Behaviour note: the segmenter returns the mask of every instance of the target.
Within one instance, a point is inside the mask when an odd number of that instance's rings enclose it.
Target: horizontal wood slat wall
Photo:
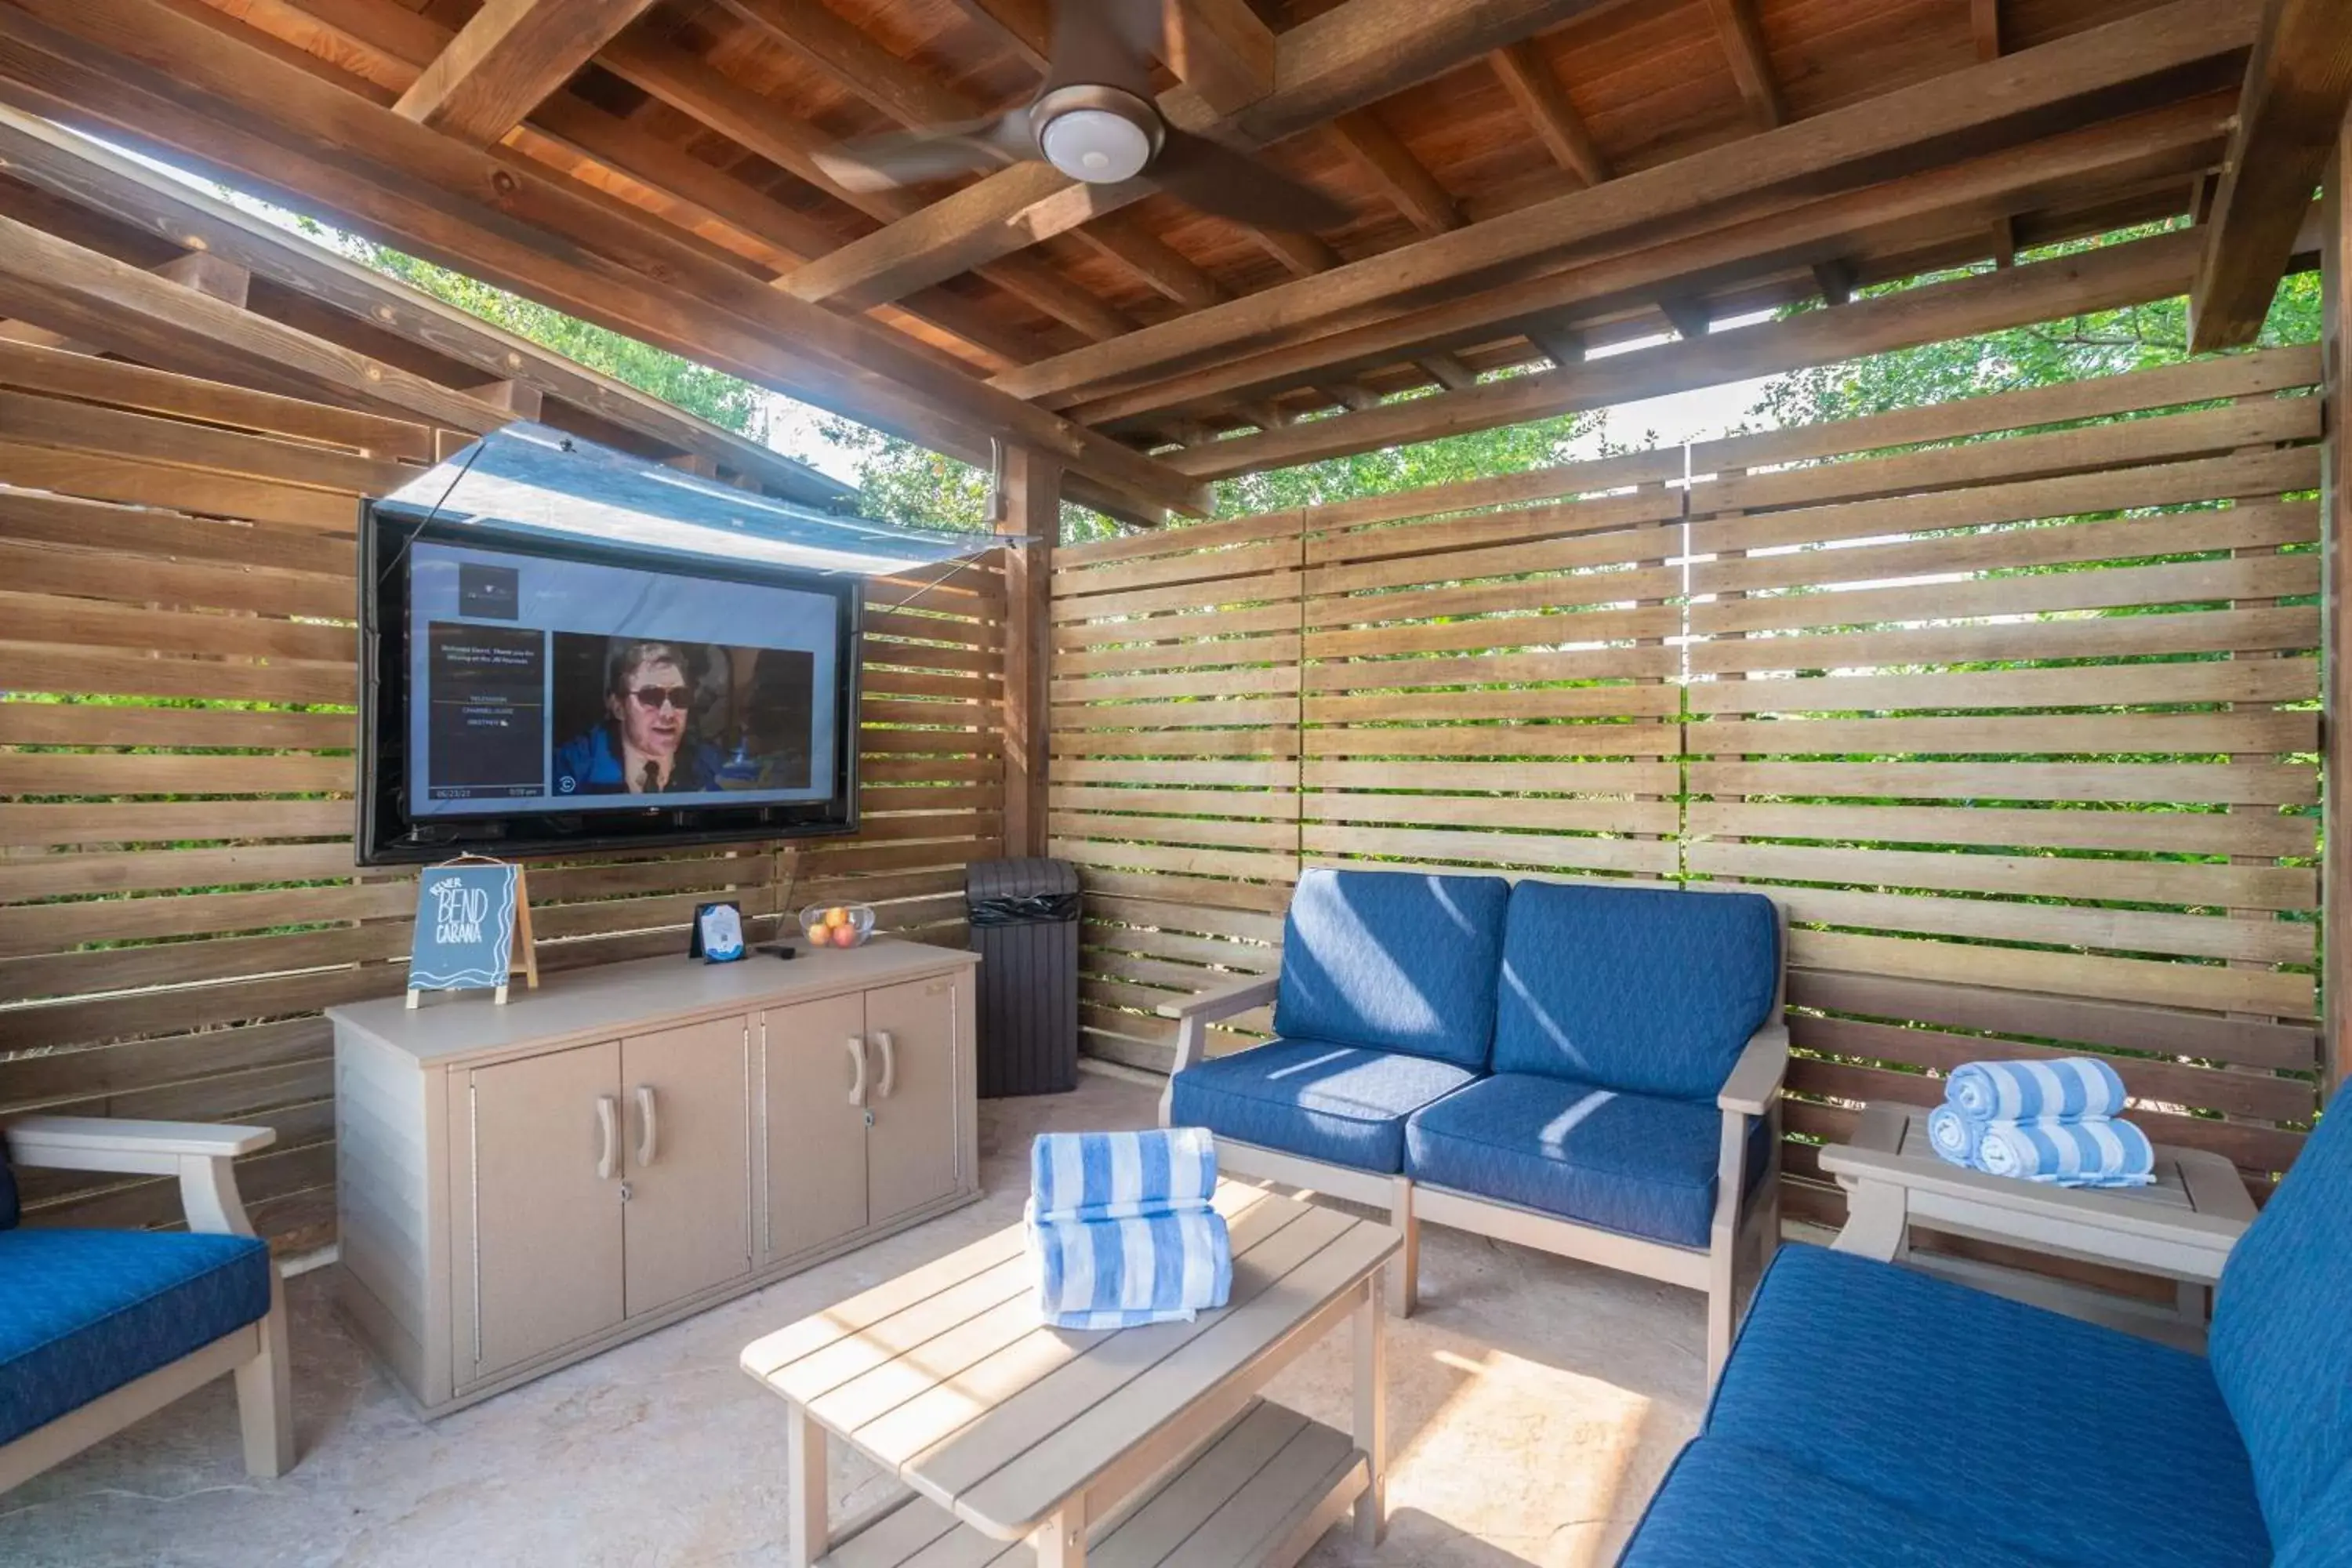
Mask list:
[[[239,1167],[257,1226],[286,1248],[330,1240],[334,1213],[331,1042],[320,1007],[401,989],[415,900],[414,871],[358,870],[352,858],[357,505],[435,449],[430,428],[160,373],[125,376],[0,391],[0,659],[9,672],[0,705],[0,1118],[30,1110],[244,1121],[277,1127],[279,1144]],[[847,839],[733,846],[530,867],[541,965],[551,971],[682,950],[692,906],[713,897],[739,900],[762,936],[799,903],[875,901],[885,929],[961,945],[964,863],[1001,853],[1003,574],[992,560],[870,586],[860,833]],[[19,1176],[36,1223],[169,1224],[180,1210],[168,1183],[28,1171]]]
[[[1150,1010],[1220,972],[1269,969],[1288,885],[1303,865],[1344,864],[1758,884],[1790,905],[1796,1044],[1789,1160],[1801,1213],[1836,1215],[1811,1149],[1846,1132],[1866,1098],[1935,1099],[1934,1075],[1973,1057],[2095,1049],[2116,1060],[2155,1137],[2227,1153],[2261,1184],[2291,1161],[2315,1110],[2317,742],[2317,355],[2294,348],[1065,549],[1055,583],[1055,835],[1089,887],[1085,1026],[1090,1051],[1164,1070],[1173,1031]],[[1263,1016],[1239,1020],[1227,1047],[1264,1032]]]

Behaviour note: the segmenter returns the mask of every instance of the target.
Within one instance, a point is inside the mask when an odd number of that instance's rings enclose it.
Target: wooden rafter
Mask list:
[[[16,176],[138,232],[167,234],[203,247],[193,252],[275,285],[281,294],[317,305],[301,327],[310,337],[337,342],[336,321],[365,325],[347,337],[384,333],[478,373],[486,380],[507,380],[575,408],[604,425],[677,450],[703,453],[758,479],[774,493],[821,505],[844,498],[847,488],[787,458],[501,331],[175,180],[168,179],[66,131],[9,110],[0,109],[0,155]]]
[[[488,0],[400,98],[394,108],[404,117],[479,147],[499,141],[645,9],[651,0]]]
[[[1534,45],[1522,39],[1487,57],[1503,85],[1557,163],[1589,184],[1597,184],[1612,176],[1610,163],[1570,100],[1565,88]]]
[[[2202,353],[2251,343],[2261,331],[2313,192],[2316,189],[2352,100],[2352,8],[2340,0],[2269,0],[2241,95],[2241,111],[2218,192],[2190,304],[2191,348]]]
[[[1137,504],[1193,508],[1205,504],[1196,489],[1118,442],[1075,428],[1019,400],[944,374],[888,331],[811,306],[534,172],[437,135],[156,0],[19,0],[0,12],[8,96],[25,108],[116,135],[136,134],[237,183],[358,233],[375,235],[555,307],[971,461],[985,459],[990,441],[1008,435],[1037,444]]]
[[[1708,0],[1708,6],[1727,55],[1735,80],[1754,121],[1762,128],[1770,129],[1785,123],[1788,117],[1783,99],[1774,76],[1752,0]]]
[[[1332,133],[1370,178],[1415,227],[1424,234],[1439,234],[1463,226],[1464,219],[1454,200],[1430,171],[1370,109],[1357,109],[1332,121]]]
[[[1098,395],[1066,408],[1081,423],[1097,424],[1213,397],[1270,395],[1307,378],[1363,372],[1438,346],[1486,342],[1625,304],[1638,309],[1662,284],[1696,290],[1736,268],[1799,266],[1815,256],[1850,256],[1873,237],[1943,218],[1956,234],[1982,220],[1974,215],[2031,204],[2040,192],[2092,184],[2132,183],[2160,173],[2208,166],[2226,141],[2227,95],[2219,94],[2049,138],[2025,149],[1990,152],[1962,163],[1828,197],[1790,199],[1726,222],[1691,214],[1674,227],[1557,272],[1455,295],[1442,301],[1337,331],[1310,321],[1253,344],[1250,352],[1219,355],[1176,374],[1114,379]]]
[[[1187,83],[1160,95],[1159,107],[1173,124],[1239,145],[1262,147],[1612,0],[1457,0],[1436,5],[1425,0],[1348,0],[1278,36],[1275,90],[1234,114],[1220,115]],[[1012,252],[1139,200],[1152,187],[1138,180],[1113,186],[1082,186],[1039,163],[1009,168],[835,253],[823,271],[794,286],[803,298],[887,299]]]
[[[1471,389],[1384,405],[1377,409],[1224,441],[1173,456],[1171,465],[1204,479],[1318,460],[1620,403],[2159,298],[2187,287],[2197,237],[2182,230],[2084,254],[1854,302],[1847,307],[1592,361],[1567,369],[1487,381]]]
[[[1265,97],[1276,86],[1276,37],[1244,0],[1170,0],[1165,7],[1166,64],[1217,113],[1231,114]]]
[[[2005,49],[2000,0],[1971,0],[1971,32],[1978,58],[1981,62],[1999,58]],[[1990,229],[1996,267],[2006,268],[2015,264],[2017,247],[2013,223],[2006,214],[1994,219]]]
[[[2026,116],[2039,116],[2041,131],[2069,111],[2092,120],[2105,110],[2098,98],[2153,77],[2225,79],[2249,38],[2253,15],[2245,5],[2179,0],[2156,10],[1636,173],[1475,225],[999,376],[994,384],[1023,397],[1076,399],[1068,395],[1201,365],[1241,342],[1260,342],[1311,323],[1569,250],[1605,252],[1607,237],[1715,209],[1731,215],[1746,205],[1769,205],[1782,186],[1815,193],[1882,182],[1903,163],[1931,167],[1957,136],[1987,140]]]

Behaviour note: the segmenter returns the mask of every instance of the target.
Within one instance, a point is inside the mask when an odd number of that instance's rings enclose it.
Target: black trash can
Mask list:
[[[971,949],[983,957],[978,977],[977,1026],[978,1092],[982,1099],[1066,1092],[1076,1087],[1078,1038],[1077,990],[1080,894],[1077,872],[1069,863],[1044,858],[973,862],[966,868]]]

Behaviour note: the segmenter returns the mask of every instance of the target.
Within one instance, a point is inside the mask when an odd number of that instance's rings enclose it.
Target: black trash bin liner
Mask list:
[[[1078,1043],[1077,989],[1080,893],[1077,872],[1069,863],[1045,858],[972,862],[966,868],[970,948],[982,956],[977,984],[978,1092],[982,1099],[1066,1092],[1075,1088]]]

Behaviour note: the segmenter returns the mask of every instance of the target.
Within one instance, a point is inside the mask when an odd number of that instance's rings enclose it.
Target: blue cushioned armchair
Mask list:
[[[1759,1275],[1778,1242],[1777,1098],[1788,1055],[1781,1018],[1784,915],[1769,899],[1749,892],[1318,869],[1302,876],[1286,919],[1281,968],[1160,1008],[1180,1022],[1177,1062],[1162,1103],[1162,1121],[1213,1129],[1228,1169],[1387,1208],[1405,1244],[1391,1277],[1391,1306],[1402,1316],[1414,1304],[1418,1222],[1431,1220],[1703,1290],[1709,1300],[1706,1353],[1710,1381],[1728,1353],[1740,1288]],[[1246,1051],[1207,1059],[1205,1025],[1273,1001],[1277,1038]]]
[[[232,1170],[233,1158],[275,1142],[269,1128],[34,1115],[8,1124],[0,1165],[0,1492],[21,1482],[227,1372],[235,1374],[247,1468],[256,1477],[278,1477],[294,1462],[285,1312],[277,1270],[246,1215]],[[177,1177],[189,1229],[184,1233],[20,1226],[12,1165]]]

